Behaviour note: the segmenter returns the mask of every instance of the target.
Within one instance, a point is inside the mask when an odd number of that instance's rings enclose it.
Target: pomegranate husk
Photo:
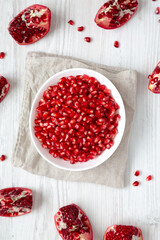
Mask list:
[[[159,94],[160,92],[160,62],[159,62],[153,72],[151,76],[150,74],[148,77],[149,79],[149,83],[148,88],[152,93]]]

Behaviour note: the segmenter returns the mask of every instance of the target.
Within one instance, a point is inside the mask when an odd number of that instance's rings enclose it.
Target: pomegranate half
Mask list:
[[[36,4],[29,7],[28,7],[17,15],[9,24],[9,25],[8,29],[10,34],[18,44],[22,45],[26,45],[31,44],[41,39],[42,38],[49,32],[51,19],[51,12],[49,8],[45,6]]]
[[[55,220],[55,224],[60,236],[61,236],[63,240],[93,240],[93,234],[91,225],[88,218],[85,214],[78,206],[74,204],[70,204],[59,209],[59,211],[55,214],[54,218]]]
[[[142,232],[141,229],[138,228],[133,226],[118,225],[115,225],[108,227],[104,235],[104,236],[103,240],[117,240],[115,239],[120,240],[143,240]]]
[[[138,4],[137,0],[109,0],[100,8],[96,15],[95,20],[96,24],[100,27],[106,29],[115,29],[122,26],[123,25],[130,20],[133,15],[134,15],[138,8]]]
[[[14,217],[23,215],[31,212],[32,206],[32,190],[24,188],[14,187],[16,188],[8,188],[0,190],[0,216],[7,217]]]
[[[159,62],[153,72],[151,76],[150,74],[149,77],[148,75],[149,81],[148,89],[152,92],[156,94],[159,94],[160,92],[160,62]]]
[[[7,79],[0,75],[0,102],[2,102],[2,101],[6,96],[10,88],[10,84],[8,83]]]

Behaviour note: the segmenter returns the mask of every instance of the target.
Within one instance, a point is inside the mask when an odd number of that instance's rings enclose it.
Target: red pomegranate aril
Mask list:
[[[146,181],[151,181],[152,180],[152,176],[150,174],[148,177],[147,175]]]
[[[136,181],[131,185],[135,186],[139,186],[139,182],[137,181]]]
[[[70,25],[74,25],[75,24],[73,20],[69,20],[68,22]]]
[[[159,14],[160,12],[160,8],[158,6],[155,11],[155,14]]]
[[[4,161],[6,158],[6,156],[5,155],[1,155],[0,160],[0,161]]]
[[[85,27],[81,26],[76,29],[80,32],[84,30],[84,28]]]
[[[91,38],[90,37],[86,37],[83,39],[87,42],[91,42]]]
[[[137,170],[134,175],[137,176],[139,176],[140,175],[140,171],[138,170]]]
[[[0,59],[3,59],[5,57],[5,53],[4,52],[0,52]]]
[[[119,48],[119,42],[117,41],[114,42],[114,47],[117,48]]]

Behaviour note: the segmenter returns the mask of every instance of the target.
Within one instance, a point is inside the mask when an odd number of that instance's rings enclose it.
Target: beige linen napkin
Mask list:
[[[135,71],[99,65],[67,57],[63,57],[41,53],[30,52],[27,56],[26,61],[25,83],[23,100],[20,119],[18,134],[12,160],[13,165],[24,169],[32,173],[45,176],[58,180],[67,180],[72,181],[87,182],[106,185],[112,187],[124,187],[124,176],[128,152],[128,145],[131,128],[135,110],[136,94],[137,76]],[[53,75],[58,72],[70,68],[89,68],[97,71],[109,78],[118,89],[124,101],[126,112],[126,119],[127,119],[125,131],[123,138],[116,152],[106,162],[95,168],[90,170],[79,172],[73,172],[61,170],[51,165],[40,156],[36,150],[31,140],[29,133],[29,116],[31,105],[36,93],[44,82]]]

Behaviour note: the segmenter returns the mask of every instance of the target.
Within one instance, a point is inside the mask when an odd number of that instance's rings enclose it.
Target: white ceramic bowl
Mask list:
[[[111,81],[101,74],[95,71],[83,68],[75,68],[71,69],[68,69],[58,73],[53,76],[46,81],[39,90],[35,97],[34,101],[33,102],[30,114],[29,125],[31,138],[37,150],[42,157],[51,164],[59,168],[66,170],[77,171],[81,171],[91,169],[101,164],[109,158],[115,151],[118,147],[120,143],[124,133],[126,117],[125,116],[125,110],[124,106],[123,101],[118,91],[114,85],[110,82]],[[118,133],[115,138],[114,141],[114,145],[109,150],[107,149],[102,152],[102,154],[89,161],[81,163],[70,164],[70,162],[59,158],[54,158],[49,154],[48,150],[43,148],[38,140],[35,136],[34,132],[34,122],[36,110],[37,107],[39,102],[43,95],[43,93],[47,88],[48,86],[57,84],[60,78],[70,76],[82,75],[85,74],[94,77],[102,84],[106,85],[108,89],[111,89],[112,93],[112,95],[117,103],[119,104],[120,108],[119,113],[121,117],[121,119],[119,122],[118,129]]]

